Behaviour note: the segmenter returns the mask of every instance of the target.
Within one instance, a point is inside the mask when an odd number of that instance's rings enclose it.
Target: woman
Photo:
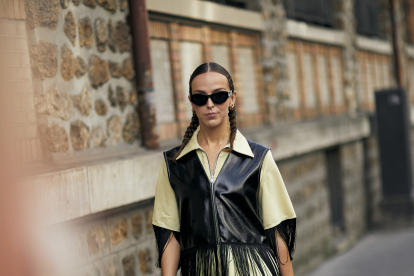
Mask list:
[[[269,149],[245,139],[237,129],[235,107],[236,93],[231,76],[223,67],[215,63],[211,62],[200,65],[190,77],[189,99],[193,109],[192,121],[186,132],[181,145],[164,153],[164,158],[158,180],[154,205],[153,222],[159,254],[158,264],[161,268],[163,276],[175,275],[180,265],[182,275],[200,276],[221,275],[272,275],[293,276],[291,261],[294,248],[296,224],[296,216],[282,179]]]

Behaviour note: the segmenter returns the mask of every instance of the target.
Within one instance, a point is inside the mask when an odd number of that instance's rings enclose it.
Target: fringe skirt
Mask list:
[[[276,257],[271,248],[268,244],[225,243],[217,244],[199,246],[181,252],[181,257],[180,261],[181,267],[181,275],[186,276],[211,276],[215,275],[220,276],[251,276],[276,276],[280,275],[279,270],[279,264]]]

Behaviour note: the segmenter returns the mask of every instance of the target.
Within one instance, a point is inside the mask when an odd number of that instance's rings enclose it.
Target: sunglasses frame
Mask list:
[[[223,104],[225,101],[222,103],[217,103],[213,100],[212,96],[218,93],[227,92],[228,94],[228,98],[226,100],[231,97],[234,91],[232,90],[228,91],[219,91],[214,93],[210,95],[204,94],[199,93],[190,95],[191,102],[194,104],[197,106],[204,106],[208,101],[208,99],[211,99],[214,104]],[[194,103],[193,98],[194,95],[201,95],[207,98],[206,102],[202,105],[198,105],[195,103]]]

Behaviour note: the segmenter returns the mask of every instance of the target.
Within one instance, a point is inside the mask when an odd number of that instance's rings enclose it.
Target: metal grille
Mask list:
[[[357,23],[357,33],[363,35],[373,37],[380,37],[379,26],[378,27],[379,21],[378,23],[379,15],[379,0],[359,0],[355,2],[355,15]]]
[[[333,21],[334,9],[333,0],[283,0],[284,5],[286,10],[287,18],[307,22],[310,23],[329,27],[333,27]]]

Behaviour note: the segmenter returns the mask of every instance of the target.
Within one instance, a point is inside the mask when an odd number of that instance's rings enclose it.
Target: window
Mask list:
[[[381,1],[375,0],[359,0],[355,2],[355,16],[357,23],[357,33],[361,35],[372,37],[380,37],[379,24],[378,20],[379,18],[379,2]]]
[[[333,0],[283,0],[287,16],[290,19],[308,22],[308,23],[320,25],[328,27],[333,27],[333,19],[334,11]]]

